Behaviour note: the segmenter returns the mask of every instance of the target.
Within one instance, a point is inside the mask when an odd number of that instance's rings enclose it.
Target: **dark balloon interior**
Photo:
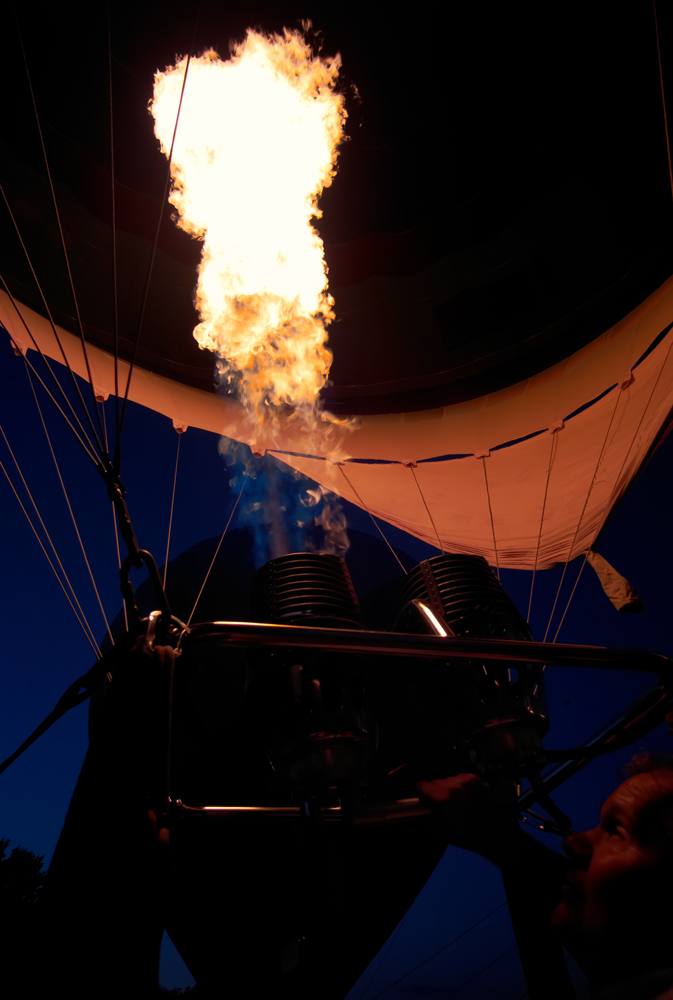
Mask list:
[[[194,31],[194,6],[146,3],[113,5],[110,16],[114,118],[120,353],[128,359],[133,351],[152,243],[161,216],[157,255],[138,351],[138,363],[155,372],[210,391],[214,378],[213,360],[190,337],[197,320],[193,300],[200,245],[175,227],[163,197],[166,169],[147,110],[155,71],[173,63],[177,54],[214,47],[226,58],[230,40],[241,40],[249,25],[275,32],[309,14],[325,53],[341,52],[349,120],[334,184],[323,195],[319,222],[337,318],[329,330],[334,363],[323,403],[336,413],[375,413],[436,407],[494,391],[551,366],[602,333],[668,277],[673,259],[671,241],[672,203],[652,10],[635,4],[629,16],[606,18],[598,11],[549,4],[532,18],[529,11],[449,6],[440,13],[422,5],[394,17],[353,6],[254,5],[241,10],[204,1]],[[18,20],[57,194],[87,339],[113,350],[111,187],[107,27],[104,11],[86,18],[22,4]],[[8,22],[2,62],[5,125],[2,136],[2,183],[57,321],[74,330],[75,318],[16,29]],[[0,267],[16,297],[44,311],[4,207]],[[665,60],[670,12],[658,12]]]

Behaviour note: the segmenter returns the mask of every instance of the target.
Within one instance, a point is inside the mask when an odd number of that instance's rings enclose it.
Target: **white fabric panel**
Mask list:
[[[428,411],[363,418],[353,431],[334,425],[324,437],[311,436],[294,421],[271,432],[257,427],[236,403],[135,368],[129,397],[162,413],[181,426],[197,426],[250,444],[254,451],[273,450],[283,461],[379,517],[435,545],[436,535],[408,463],[416,463],[415,474],[445,550],[479,554],[495,564],[493,532],[500,566],[531,569],[535,563],[554,426],[582,405],[591,404],[557,431],[557,447],[550,478],[537,564],[540,569],[568,560],[590,548],[610,509],[626,489],[673,406],[673,361],[669,358],[673,332],[668,333],[646,359],[630,371],[654,340],[673,320],[673,277],[624,319],[592,343],[549,370],[505,390],[463,403]],[[21,312],[43,352],[58,361],[62,357],[47,321],[22,305]],[[32,349],[31,342],[8,297],[0,292],[0,320],[20,350]],[[90,356],[96,390],[106,393],[114,391],[113,357],[93,347]],[[60,334],[72,367],[82,378],[87,376],[79,339],[63,330]],[[474,455],[490,449],[486,462],[493,522],[489,513],[482,460]],[[334,462],[348,456],[362,460],[343,465],[352,488]],[[467,456],[429,462],[422,459],[463,454]],[[124,386],[128,365],[120,364],[120,384]],[[287,450],[326,458],[290,456]],[[506,443],[531,434],[536,435],[511,446]],[[598,402],[590,402],[614,385]]]

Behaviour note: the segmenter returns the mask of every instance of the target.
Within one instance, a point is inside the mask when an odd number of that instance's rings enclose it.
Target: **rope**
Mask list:
[[[75,311],[90,386],[95,410],[95,394],[92,376],[81,317],[64,236],[49,164],[27,60],[18,19],[14,9],[14,18],[34,112],[55,214]],[[96,431],[88,408],[73,375],[77,392],[90,424],[94,436],[102,452],[102,428],[97,410],[96,413],[99,425],[100,437]]]
[[[669,359],[673,345],[673,338],[670,338],[668,350],[662,363],[653,387],[646,403],[628,449],[618,473],[603,516],[597,528],[590,545],[585,553],[578,575],[559,624],[553,642],[556,642],[581,576],[588,558],[589,551],[591,551],[609,515],[613,498],[616,492],[629,456],[637,438],[646,413],[651,403],[665,367]]]
[[[494,959],[481,968],[477,973],[459,987],[451,991],[447,995],[448,997],[456,995],[492,966],[514,950],[518,946],[514,945],[508,948]]]
[[[113,501],[111,505],[112,509],[114,530],[118,565],[118,569],[121,570],[121,558],[119,542],[119,537],[116,508]],[[128,632],[129,625],[126,601],[123,599],[122,604],[126,631]]]
[[[496,574],[499,581],[500,581],[500,573],[496,540],[489,487],[485,459],[483,454],[481,458],[483,467],[485,482],[489,514],[491,525],[494,550],[494,554],[496,566]]]
[[[165,559],[163,579],[163,585],[164,591],[166,586],[167,569],[173,517],[175,495],[178,471],[178,466],[182,433],[178,433],[178,440],[172,493],[170,509],[168,532]]]
[[[171,177],[171,166],[173,152],[186,84],[188,72],[193,52],[200,11],[200,3],[196,15],[189,54],[186,61],[185,70],[167,164],[166,177],[156,230],[145,286],[132,357],[128,372],[118,432],[118,439],[121,434],[126,412],[131,379],[137,356],[144,316],[156,253],[161,225],[163,218]],[[115,459],[115,464],[118,464],[118,450]],[[117,440],[117,449],[120,444]]]
[[[22,744],[19,748],[0,764],[0,775],[27,749],[63,715],[71,708],[80,704],[90,696],[92,690],[86,690],[80,693],[79,689],[82,685],[83,677],[69,687],[59,701],[54,709]]]
[[[360,504],[370,517],[374,525],[377,529],[379,533],[406,576],[407,571],[398,556],[391,544],[386,537],[369,509],[360,496],[357,490],[351,482],[345,472],[342,464],[339,464],[338,467],[349,486],[357,498]]]
[[[653,7],[657,48],[659,73],[665,130],[670,181],[672,196],[673,194],[673,169],[671,159],[671,155],[665,96],[664,88],[659,36],[658,22],[656,6],[656,0],[653,0]]]
[[[369,989],[381,966],[385,960],[395,941],[405,923],[411,909],[408,909],[394,932],[389,939],[385,948],[382,952],[380,959],[368,980],[366,987],[360,997],[360,1000],[364,1000]]]
[[[64,584],[56,570],[44,545],[26,509],[19,496],[3,463],[0,460],[0,466],[37,540],[54,574],[84,633],[96,656],[100,657],[100,651],[83,613],[80,608],[79,613],[75,605],[77,601],[73,590],[74,604]],[[54,555],[58,558],[54,549]]]
[[[50,451],[73,525],[82,554],[107,631],[113,646],[114,640],[104,608],[78,527],[61,473],[39,402],[29,371],[26,365],[26,372]]]
[[[111,38],[110,13],[108,4],[107,11],[109,103],[110,123],[110,162],[111,184],[111,228],[112,250],[113,303],[114,346],[115,435],[119,436],[119,364],[118,293],[117,270],[116,225],[115,174],[112,73]]]
[[[551,439],[550,457],[544,494],[536,552],[530,591],[529,602],[527,616],[527,623],[530,624],[530,620],[534,585],[537,567],[543,527],[543,523],[548,494],[551,472],[557,449],[557,433],[551,433]]]
[[[543,640],[543,642],[546,642],[560,594],[574,546],[578,536],[579,532],[588,503],[596,481],[597,474],[606,448],[612,426],[614,421],[621,396],[621,392],[618,390],[613,409],[596,465],[590,486],[585,499],[576,530],[569,549],[568,555],[568,559],[565,563]]]
[[[413,477],[426,510],[437,539],[437,545],[443,555],[445,554],[443,546],[442,546],[437,528],[419,483],[415,473],[415,467],[413,463],[409,463],[407,467],[409,468],[412,473]]]
[[[448,942],[405,973],[389,984],[371,999],[376,1000],[386,992],[444,951],[462,938],[497,912],[507,906],[506,900]],[[452,992],[457,992],[468,984],[464,982],[463,986]],[[477,975],[482,974],[480,973],[490,966],[485,966]],[[512,951],[511,947],[508,951]],[[503,957],[502,955],[497,958]]]
[[[601,520],[583,560],[572,590],[554,637],[553,642],[555,643],[560,632],[588,558],[588,553],[593,546],[606,520],[610,510],[610,506],[629,455],[637,437],[643,420],[651,401],[670,354],[673,341],[671,342],[654,385],[642,414],[631,443],[622,464],[606,507],[606,512]],[[653,0],[653,4],[660,82],[664,120],[671,191],[673,196],[673,172],[663,79],[657,14],[656,9],[656,0]],[[563,575],[547,629],[547,633],[551,623],[563,580]]]
[[[248,478],[244,476],[243,482],[235,503],[208,569],[186,625],[190,625],[204,589],[218,554],[223,541],[240,500]]]
[[[88,437],[87,433],[75,411],[58,379],[34,337],[19,308],[3,276],[0,274],[0,279],[15,310],[34,346],[51,375],[81,432],[84,440],[75,429],[61,407],[34,368],[34,372],[60,412],[78,438],[80,442],[96,465],[100,468],[100,463],[94,452],[94,447]],[[54,322],[40,286],[38,282],[38,288],[56,339],[64,359],[64,363],[74,379],[74,374],[70,368],[68,360],[63,348]],[[0,184],[0,192],[4,196],[4,191]]]
[[[0,774],[6,770],[20,755],[70,709],[80,704],[90,696],[105,676],[110,680],[115,665],[119,663],[121,658],[127,656],[129,651],[129,644],[118,645],[114,651],[108,651],[104,657],[99,657],[94,665],[88,671],[69,686],[59,700],[54,708],[19,748],[0,764]]]

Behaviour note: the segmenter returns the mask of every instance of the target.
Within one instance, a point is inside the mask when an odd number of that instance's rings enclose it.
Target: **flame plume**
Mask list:
[[[333,301],[328,292],[322,241],[310,222],[321,215],[317,203],[322,190],[331,184],[346,114],[343,97],[334,91],[341,60],[316,58],[301,34],[288,31],[269,38],[251,30],[226,63],[212,50],[190,62],[172,156],[173,187],[170,200],[179,213],[178,225],[204,242],[197,289],[197,306],[201,321],[193,333],[200,346],[216,352],[222,378],[235,384],[239,398],[258,421],[286,406],[314,415],[317,397],[328,376],[332,356],[326,346],[328,324],[333,318]],[[186,64],[185,58],[156,77],[151,109],[163,153],[169,155]]]

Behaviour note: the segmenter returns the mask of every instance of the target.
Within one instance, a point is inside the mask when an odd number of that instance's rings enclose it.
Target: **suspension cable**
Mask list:
[[[614,483],[604,514],[599,523],[592,540],[585,553],[574,585],[553,640],[556,642],[572,600],[589,555],[609,515],[612,502],[616,492],[629,456],[638,436],[640,429],[657,387],[673,348],[673,335],[669,340],[669,347],[660,367],[658,374],[640,418]]]
[[[670,354],[673,341],[670,342],[669,348],[649,397],[635,433],[619,472],[606,508],[606,512],[601,520],[583,560],[574,585],[552,642],[556,642],[581,576],[588,558],[588,554],[595,542],[606,520],[610,510],[610,505],[627,460],[635,441],[646,412],[652,399],[662,373]],[[668,163],[671,192],[673,197],[673,166],[672,162],[663,77],[656,0],[653,0],[653,11],[657,48],[658,64]],[[545,636],[545,641],[551,623],[565,573],[565,567],[556,597]]]
[[[119,533],[116,509],[113,501],[111,504],[112,509],[115,540],[118,565],[118,568],[121,572],[121,566],[122,564],[119,541]],[[127,633],[129,628],[127,605],[123,599],[122,604],[126,631]]]
[[[96,656],[100,658],[100,650],[90,629],[81,608],[77,611],[79,606],[73,590],[74,603],[55,567],[14,485],[4,465],[0,460],[0,468],[4,474],[36,538],[55,577],[74,613],[76,618]],[[55,549],[54,553],[58,561]],[[68,579],[68,585],[72,588]]]
[[[28,496],[56,560],[71,593],[74,601],[81,615],[84,620],[97,648],[98,648],[95,638],[84,613],[81,607],[71,583],[59,557],[55,546],[48,531],[16,458],[2,426],[0,424],[0,433],[10,454],[25,490]],[[5,469],[5,474],[14,489],[8,474]]]
[[[484,475],[488,507],[489,514],[492,532],[497,579],[500,581],[500,572],[496,539],[490,494],[487,472],[485,458],[483,454],[477,457],[481,457]]]
[[[13,10],[14,18],[33,108],[35,117],[55,214],[75,311],[79,333],[95,409],[95,393],[93,381],[80,312],[73,279],[54,186],[49,165],[40,119],[33,89],[28,63],[16,10]],[[97,432],[80,390],[73,376],[79,397],[88,419],[94,436],[102,452],[102,428],[97,410],[95,411],[98,420],[100,436]]]
[[[431,960],[454,944],[497,912],[507,906],[506,900],[490,911],[477,921],[434,952],[405,973],[392,982],[387,985],[371,999],[376,1000],[390,989],[405,979]]]
[[[114,502],[112,502],[112,506],[113,520],[118,568],[121,572],[121,557],[119,545],[119,539],[117,521],[117,514]],[[104,404],[101,404],[106,450],[109,454],[108,435]],[[126,633],[128,631],[128,613],[125,599],[121,601],[124,617]],[[113,646],[115,643],[113,637],[110,635]],[[107,676],[111,679],[110,675]]]
[[[115,425],[115,437],[119,436],[119,334],[118,311],[117,251],[116,234],[115,162],[114,147],[113,97],[110,12],[108,3],[107,10],[108,65],[109,99],[110,133],[111,199],[112,276],[113,280],[114,367]]]
[[[64,389],[35,338],[18,306],[17,302],[11,292],[3,275],[0,273],[0,279],[14,309],[22,323],[32,343],[34,348],[41,358],[59,390],[64,401],[80,431],[82,436],[76,431],[75,432],[92,459],[100,467],[100,462],[95,453],[95,447],[90,440]],[[57,332],[55,324],[39,283],[38,287],[56,340],[63,356],[65,365],[74,380],[75,378]],[[74,431],[74,427],[50,392],[46,389],[58,408]],[[4,191],[0,183],[0,192],[4,196]],[[29,264],[32,270],[32,265],[29,260]]]
[[[574,535],[569,548],[568,557],[565,563],[543,640],[546,642],[567,570],[586,510],[595,484],[598,471],[604,455],[621,396],[618,384],[615,402],[595,468]]]
[[[174,475],[172,494],[171,500],[167,540],[163,580],[163,585],[164,591],[166,586],[167,571],[170,543],[171,538],[172,526],[178,469],[182,432],[177,434],[178,439]]]
[[[343,463],[338,463],[338,466],[348,485],[357,498],[360,504],[370,517],[374,525],[377,529],[379,533],[406,576],[407,571],[391,544],[384,534],[377,521],[344,471]]]
[[[671,192],[673,197],[673,172],[667,116],[663,78],[657,13],[656,6],[656,0],[653,0],[653,7],[659,71],[665,131]]]
[[[24,357],[25,364],[40,384],[45,392],[49,397],[56,408],[72,431],[87,455],[99,471],[103,471],[100,462],[96,457],[89,449],[47,386],[35,368],[25,355]]]
[[[557,450],[557,431],[551,433],[551,442],[549,463],[544,493],[536,551],[532,577],[527,615],[527,622],[530,626],[530,621],[534,586],[541,542],[542,533],[550,480],[553,465]]]
[[[200,3],[196,15],[190,48],[186,63],[173,133],[167,163],[166,176],[153,245],[145,285],[132,356],[127,376],[126,385],[122,406],[114,462],[116,469],[119,464],[119,442],[125,418],[132,374],[136,362],[141,333],[161,227],[171,179],[171,169],[173,152],[182,106],[189,68],[195,43],[196,32],[200,14]]]
[[[366,996],[372,983],[376,976],[404,925],[410,912],[409,908],[389,939],[374,970],[368,980],[365,988],[359,1000],[366,1000]]]
[[[444,555],[445,551],[441,543],[437,527],[431,513],[430,509],[422,491],[415,472],[415,463],[408,463],[407,466],[411,471],[419,493],[426,510],[437,539],[437,546],[440,550],[442,555]]]
[[[26,372],[51,455],[55,466],[56,471],[82,554],[105,625],[112,644],[114,646],[114,640],[101,598],[95,580],[71,504],[62,476],[38,398],[27,365]]]
[[[507,955],[514,951],[517,946],[516,944],[506,949],[480,969],[477,973],[458,987],[447,994],[447,997],[455,996],[491,967]]]
[[[240,500],[247,481],[247,476],[244,476],[242,485],[231,513],[227,522],[204,579],[186,625],[189,626],[191,622],[212,569],[231,522]]]

